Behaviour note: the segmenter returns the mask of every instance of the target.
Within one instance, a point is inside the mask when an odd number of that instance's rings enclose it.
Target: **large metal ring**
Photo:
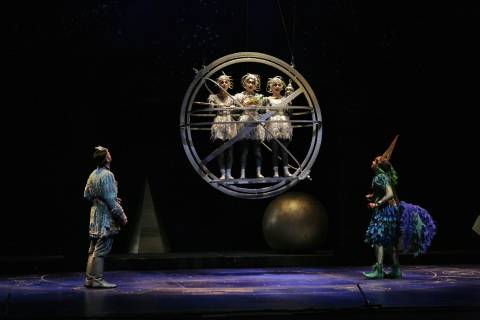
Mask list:
[[[310,177],[310,171],[318,154],[322,139],[322,119],[319,104],[311,87],[300,73],[287,63],[275,57],[265,54],[254,52],[240,52],[224,56],[216,60],[197,72],[184,97],[180,115],[180,127],[182,144],[189,160],[195,170],[208,184],[222,192],[235,197],[254,199],[271,197],[280,194],[295,185],[299,181]],[[232,183],[218,179],[203,163],[194,145],[192,131],[197,132],[191,129],[192,108],[201,89],[205,87],[205,79],[210,78],[217,73],[236,64],[246,64],[244,63],[265,65],[280,71],[287,79],[291,79],[297,87],[303,89],[303,95],[306,102],[311,109],[311,126],[304,126],[312,129],[311,140],[305,156],[291,178],[267,179],[260,181],[253,179],[248,179],[242,183]]]

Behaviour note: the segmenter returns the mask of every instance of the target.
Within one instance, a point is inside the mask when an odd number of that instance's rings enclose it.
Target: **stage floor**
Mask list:
[[[379,317],[402,318],[445,319],[449,318],[474,319],[480,315],[480,265],[464,265],[446,266],[425,265],[421,266],[403,266],[404,280],[363,280],[361,271],[369,271],[370,267],[353,267],[210,269],[145,271],[106,271],[106,280],[118,284],[118,289],[96,290],[83,288],[83,273],[63,273],[8,277],[0,277],[0,295],[3,319],[124,319],[153,318],[157,319],[230,318],[240,319],[245,318],[270,319],[279,318],[302,319],[344,318],[353,319],[370,319]]]

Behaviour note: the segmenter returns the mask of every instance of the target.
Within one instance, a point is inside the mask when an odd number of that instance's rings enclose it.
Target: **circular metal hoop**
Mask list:
[[[254,52],[241,52],[223,56],[197,72],[184,97],[182,104],[180,116],[180,130],[182,143],[187,156],[195,171],[209,184],[220,191],[235,197],[253,199],[267,198],[280,194],[293,186],[301,180],[308,178],[319,151],[322,139],[322,119],[319,104],[311,87],[301,74],[285,62],[270,55]],[[206,79],[225,68],[234,65],[243,63],[261,64],[278,70],[294,82],[301,92],[310,108],[311,123],[301,127],[311,127],[312,135],[309,147],[305,157],[291,177],[280,178],[246,179],[239,181],[219,180],[204,164],[193,143],[192,131],[197,132],[192,126],[196,123],[190,121],[193,115],[192,108],[195,103],[199,90],[205,85]],[[253,188],[241,187],[247,184],[257,186]]]

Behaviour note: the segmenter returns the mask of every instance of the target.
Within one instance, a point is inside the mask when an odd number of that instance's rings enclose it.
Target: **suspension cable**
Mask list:
[[[284,31],[290,53],[291,58],[291,62],[290,63],[292,67],[295,67],[295,62],[292,44],[294,40],[295,26],[295,15],[296,7],[295,3],[293,4],[292,25],[292,43],[290,42],[290,38],[286,25],[285,19],[282,8],[280,2],[280,0],[277,0],[277,3],[279,10]]]

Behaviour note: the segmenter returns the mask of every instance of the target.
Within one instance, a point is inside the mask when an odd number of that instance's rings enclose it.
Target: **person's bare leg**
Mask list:
[[[376,259],[376,263],[373,267],[373,271],[371,272],[363,272],[364,276],[368,279],[382,279],[384,278],[383,265],[384,251],[384,247],[382,246],[375,245],[374,250]]]

